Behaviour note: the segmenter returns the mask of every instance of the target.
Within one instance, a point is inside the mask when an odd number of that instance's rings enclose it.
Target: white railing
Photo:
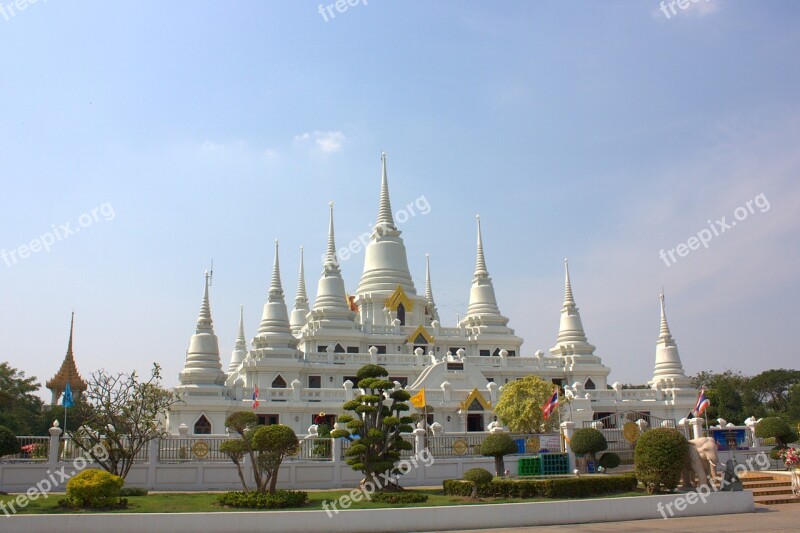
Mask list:
[[[178,463],[194,461],[222,462],[231,460],[219,450],[220,445],[232,437],[216,435],[194,435],[192,436],[170,436],[159,441],[158,461],[166,463]]]
[[[17,437],[21,450],[19,453],[3,456],[0,459],[3,461],[22,461],[26,462],[39,461],[47,461],[48,459],[50,436],[19,436]]]

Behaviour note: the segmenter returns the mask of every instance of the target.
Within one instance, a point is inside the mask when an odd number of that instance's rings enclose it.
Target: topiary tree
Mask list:
[[[613,452],[609,452],[601,455],[598,462],[600,467],[601,466],[606,470],[615,468],[619,466],[621,462],[621,459],[619,455]]]
[[[503,386],[502,394],[495,408],[495,413],[503,423],[513,432],[528,433],[559,432],[557,412],[552,413],[549,418],[545,419],[541,408],[553,394],[554,388],[553,384],[535,375],[531,375],[508,383]],[[560,409],[566,399],[561,399],[560,403],[556,410]]]
[[[389,375],[385,368],[377,365],[367,365],[357,370],[358,388],[363,390],[363,394],[343,404],[343,409],[351,413],[339,417],[338,422],[346,424],[347,429],[336,429],[330,433],[332,438],[345,438],[352,442],[346,453],[346,462],[355,470],[364,473],[365,477],[364,483],[370,483],[379,491],[400,489],[395,481],[383,482],[378,478],[384,473],[393,474],[401,473],[395,466],[402,450],[410,450],[414,447],[402,438],[401,433],[414,431],[410,424],[414,418],[401,414],[410,410],[406,402],[411,396],[404,390],[394,390],[394,383],[385,378]]]
[[[494,457],[497,476],[502,477],[505,471],[503,456],[519,452],[516,442],[507,433],[498,433],[490,435],[483,440],[480,446],[480,451],[483,456]]]
[[[8,428],[4,426],[0,426],[0,457],[7,455],[15,454],[20,452],[20,445],[18,440],[14,433]]]
[[[606,450],[608,447],[607,441],[601,431],[594,428],[582,428],[575,431],[570,440],[570,446],[573,452],[577,454],[587,454],[595,466],[597,466],[596,453]]]
[[[492,474],[483,468],[473,468],[466,471],[463,476],[463,479],[472,483],[472,488],[471,499],[478,499],[478,492],[479,486],[491,482],[493,478]]]
[[[297,452],[299,444],[298,439],[293,429],[283,424],[275,424],[259,427],[252,435],[251,444],[253,448],[259,452],[257,466],[261,473],[262,486],[259,487],[259,492],[264,492],[264,486],[269,482],[269,494],[274,494],[276,490],[277,476],[279,468],[284,458]]]
[[[758,438],[774,438],[778,448],[782,449],[787,447],[789,443],[794,442],[798,439],[797,435],[791,428],[787,422],[781,418],[776,416],[771,416],[762,419],[755,427],[755,433]]]
[[[689,443],[681,432],[671,428],[658,428],[646,432],[639,437],[634,452],[635,473],[638,480],[644,484],[648,493],[653,494],[664,490],[671,491],[675,489],[679,482],[683,468],[689,453],[688,449]]]

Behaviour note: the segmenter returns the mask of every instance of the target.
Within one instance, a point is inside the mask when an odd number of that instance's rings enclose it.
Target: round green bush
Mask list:
[[[483,440],[480,445],[480,453],[484,456],[494,457],[495,461],[495,469],[498,476],[504,476],[505,466],[503,456],[518,453],[518,448],[516,442],[508,433],[498,433],[490,435]]]
[[[491,482],[494,477],[490,472],[482,468],[473,468],[466,471],[463,476],[464,480],[479,484],[483,484]]]
[[[773,460],[777,460],[775,461],[781,460],[781,455],[782,453],[786,448],[782,446],[776,446],[771,449],[769,453],[769,457]]]
[[[372,495],[370,500],[377,502],[395,504],[418,503],[422,503],[428,501],[428,495],[423,493],[408,491],[402,492],[379,492]]]
[[[15,454],[20,452],[20,445],[18,440],[14,433],[8,428],[4,426],[0,426],[0,457],[7,455]]]
[[[621,462],[621,457],[617,454],[612,452],[608,452],[603,454],[599,459],[599,465],[606,469],[606,470],[615,468],[619,466]]]
[[[604,435],[601,431],[594,428],[582,428],[575,431],[570,440],[570,446],[573,452],[577,454],[588,454],[591,460],[596,463],[595,454],[607,449],[608,445]]]
[[[242,492],[229,492],[218,495],[218,502],[223,505],[231,507],[242,508],[250,508],[269,509],[303,507],[308,501],[308,494],[303,491],[298,491],[278,490],[274,494],[255,492],[246,493]]]
[[[120,506],[120,493],[125,480],[121,477],[111,474],[103,470],[85,470],[73,477],[67,482],[66,491],[66,500],[70,505],[80,508],[102,508]]]
[[[663,490],[670,491],[674,490],[678,485],[684,464],[688,456],[688,442],[682,433],[672,428],[658,428],[645,432],[638,440],[634,452],[635,473],[638,480],[645,485],[647,492],[651,494],[657,493]]]
[[[763,438],[774,438],[777,445],[784,447],[795,440],[797,436],[791,429],[787,422],[781,418],[776,416],[771,416],[762,419],[756,426],[755,431],[756,437]]]

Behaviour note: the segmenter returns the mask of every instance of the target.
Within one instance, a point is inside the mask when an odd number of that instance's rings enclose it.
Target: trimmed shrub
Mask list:
[[[592,462],[596,464],[597,462],[595,455],[598,452],[605,451],[608,447],[607,440],[601,431],[594,428],[582,428],[575,431],[570,440],[570,446],[573,452],[577,454],[588,454]]]
[[[763,438],[774,438],[778,447],[785,448],[788,444],[797,440],[798,436],[791,428],[786,421],[779,417],[775,416],[771,416],[762,419],[756,426],[755,431],[756,437]]]
[[[8,428],[4,426],[0,426],[0,457],[13,454],[19,453],[21,448],[18,440],[14,433]]]
[[[120,492],[120,497],[139,497],[148,495],[148,489],[129,487],[123,487]]]
[[[599,460],[599,466],[601,466],[606,470],[615,468],[619,466],[621,462],[621,458],[617,453],[609,452],[602,455]]]
[[[218,495],[218,502],[223,505],[231,507],[244,508],[272,509],[302,507],[308,502],[308,494],[303,491],[297,491],[279,490],[272,494],[253,492],[248,493],[240,492],[229,492]]]
[[[428,495],[423,493],[410,491],[405,491],[403,492],[377,492],[370,497],[373,502],[389,503],[392,504],[405,504],[426,502],[428,499]]]
[[[471,484],[471,491],[470,496],[473,498],[477,498],[479,493],[479,488],[493,480],[492,474],[483,468],[473,468],[466,471],[463,475],[463,479]]]
[[[91,469],[83,471],[70,479],[66,486],[66,503],[71,506],[79,508],[104,508],[124,506],[126,502],[120,499],[120,493],[125,480],[121,477],[102,470]]]
[[[490,435],[483,440],[480,446],[480,453],[484,456],[494,457],[495,461],[495,469],[498,476],[503,476],[505,471],[503,456],[517,453],[518,449],[517,445],[513,438],[508,433],[498,433]]]
[[[674,490],[678,485],[684,465],[688,456],[688,442],[682,433],[677,430],[669,428],[658,428],[646,432],[638,439],[634,452],[635,473],[638,480],[644,484],[647,491],[650,494]]]
[[[519,480],[497,479],[479,486],[477,494],[481,497],[514,498],[528,499],[533,498],[561,498],[586,497],[632,491],[636,489],[638,484],[636,478],[633,474],[580,477],[570,477],[534,480]],[[467,497],[472,494],[473,484],[460,480],[446,480],[443,484],[444,494]]]

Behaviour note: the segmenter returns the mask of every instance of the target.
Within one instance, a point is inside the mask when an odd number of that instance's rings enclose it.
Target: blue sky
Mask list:
[[[145,371],[154,360],[163,365],[166,384],[176,384],[199,308],[204,270],[214,261],[212,309],[225,367],[233,347],[240,304],[244,304],[247,336],[255,334],[269,282],[274,239],[280,239],[283,281],[289,305],[294,299],[299,245],[306,248],[307,283],[313,299],[326,237],[328,201],[335,201],[337,241],[342,247],[365,231],[377,214],[381,149],[388,153],[390,187],[395,211],[424,196],[431,209],[402,223],[412,273],[422,290],[425,253],[430,251],[434,293],[445,326],[465,311],[474,264],[475,214],[481,213],[487,259],[501,309],[521,337],[526,356],[554,345],[563,295],[563,257],[569,257],[574,291],[588,336],[612,371],[610,381],[645,383],[652,373],[659,320],[658,293],[665,286],[669,320],[688,373],[731,368],[751,373],[774,367],[796,367],[797,350],[790,336],[797,326],[800,178],[800,6],[790,1],[699,1],[666,17],[655,0],[615,2],[361,2],[324,20],[317,2],[64,2],[39,0],[20,11],[0,13],[0,106],[0,249],[18,254],[0,259],[2,359],[43,381],[55,374],[65,352],[70,312],[76,310],[75,352],[80,370]],[[78,231],[22,258],[18,249],[67,224]],[[354,290],[363,265],[363,251],[342,264],[348,289]],[[699,246],[691,240],[723,217],[738,223]]]

